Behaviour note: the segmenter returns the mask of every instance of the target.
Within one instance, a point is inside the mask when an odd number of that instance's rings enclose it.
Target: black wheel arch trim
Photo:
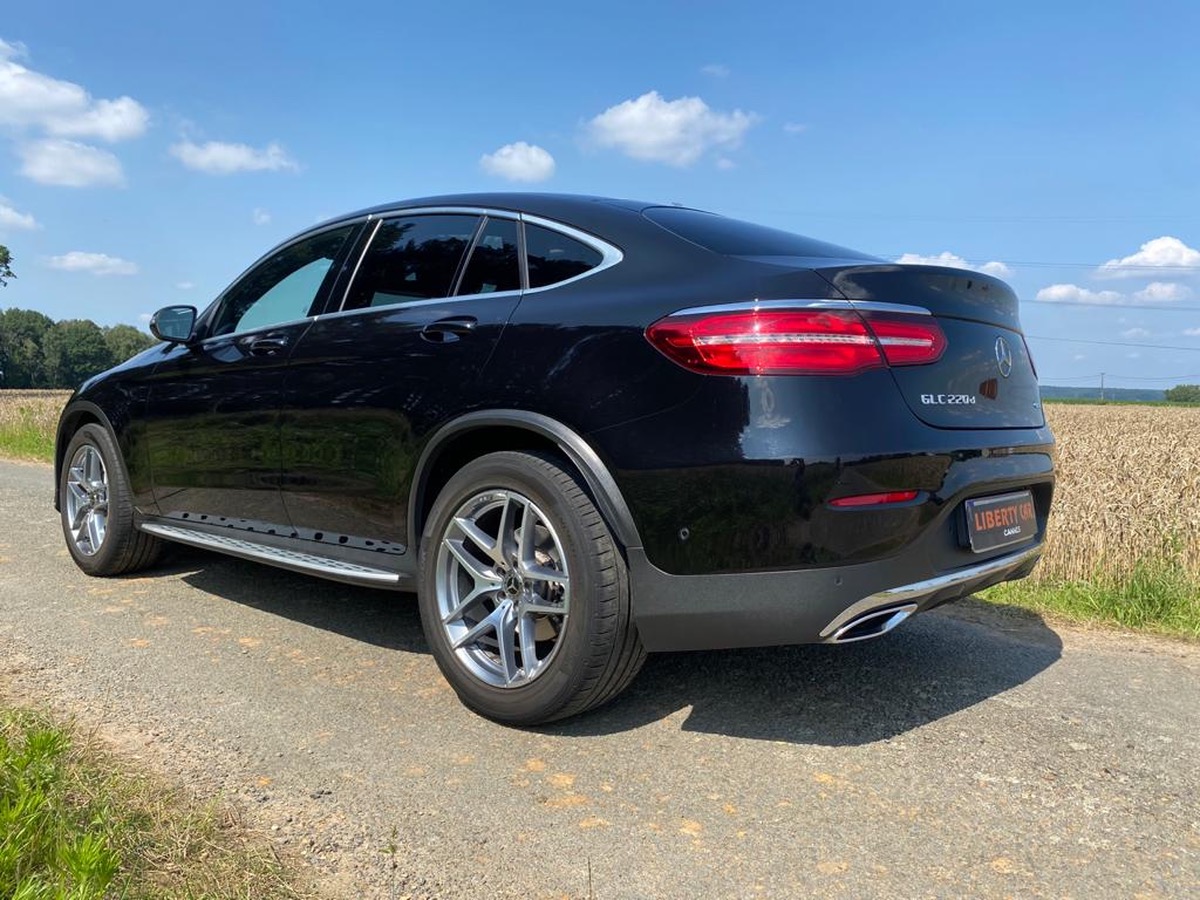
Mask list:
[[[583,477],[594,500],[623,548],[640,548],[642,544],[631,512],[614,478],[594,448],[579,434],[559,421],[538,413],[515,409],[501,409],[468,413],[447,423],[437,430],[426,444],[419,458],[410,493],[408,532],[411,546],[418,547],[421,533],[418,520],[424,505],[427,482],[441,452],[449,442],[467,432],[492,427],[518,428],[552,441]]]

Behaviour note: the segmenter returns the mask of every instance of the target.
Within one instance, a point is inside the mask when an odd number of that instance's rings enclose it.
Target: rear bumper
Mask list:
[[[946,572],[930,573],[927,555],[903,554],[896,558],[855,565],[777,572],[693,575],[671,575],[654,566],[640,550],[629,553],[635,617],[643,644],[650,651],[713,649],[858,640],[888,630],[905,617],[880,615],[889,610],[908,613],[923,611],[1003,581],[1024,577],[1033,569],[1042,552],[1040,537],[1038,543],[1001,553]]]

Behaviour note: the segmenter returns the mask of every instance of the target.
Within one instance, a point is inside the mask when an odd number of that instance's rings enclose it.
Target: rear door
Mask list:
[[[522,292],[521,258],[516,218],[451,211],[414,212],[381,220],[338,311],[318,317],[290,357],[284,389],[282,428],[285,506],[294,528],[305,538],[383,552],[404,553],[407,543],[407,504],[411,479],[422,439],[447,417],[472,409],[474,384]]]

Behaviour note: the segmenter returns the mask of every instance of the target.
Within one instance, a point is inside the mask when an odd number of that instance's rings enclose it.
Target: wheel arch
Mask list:
[[[594,448],[581,435],[562,423],[542,414],[521,410],[494,410],[466,414],[442,426],[426,444],[419,458],[410,492],[408,531],[410,545],[418,548],[423,527],[441,486],[466,462],[496,450],[541,449],[559,453],[576,470],[620,545],[626,548],[641,548],[641,541],[631,513],[614,478]]]
[[[54,496],[54,505],[56,510],[60,509],[59,487],[68,444],[75,433],[86,424],[97,424],[104,428],[116,443],[116,433],[109,418],[99,406],[88,401],[77,400],[69,403],[60,417],[56,432],[54,466],[55,481]],[[122,468],[123,474],[128,478],[124,460],[118,452],[118,463]]]

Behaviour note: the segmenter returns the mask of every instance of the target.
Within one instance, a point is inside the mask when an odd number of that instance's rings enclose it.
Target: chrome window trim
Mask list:
[[[502,291],[449,297],[418,300],[402,303],[352,309],[340,309],[312,317],[316,321],[322,321],[354,315],[375,312],[397,311],[426,306],[456,303],[471,300],[511,296],[516,297],[521,295],[523,291],[519,290]]]
[[[382,218],[374,221],[373,227],[363,243],[358,258],[355,262],[350,278],[346,282],[341,300],[337,304],[337,311],[342,311],[349,296],[349,292],[358,274],[360,267],[382,224]],[[368,217],[367,223],[371,223],[372,218]]]
[[[554,289],[595,275],[621,262],[625,258],[622,250],[595,236],[560,222],[520,212],[519,217],[522,222],[555,231],[580,242],[599,252],[602,257],[601,262],[596,266],[571,278],[535,288],[527,288],[524,293],[532,294]],[[527,265],[527,248],[523,247],[522,256]]]
[[[913,305],[871,301],[859,301],[828,299],[798,299],[757,300],[686,308],[672,312],[670,316],[683,316],[730,312],[749,312],[761,310],[793,309],[798,310],[815,309],[848,310],[913,315],[932,316],[931,311],[923,307]]]
[[[474,207],[436,206],[402,208],[368,215],[367,222],[375,221],[375,229],[366,240],[336,310],[311,317],[316,322],[353,314],[386,310],[400,310],[417,307],[491,298],[537,293],[557,288],[596,274],[621,262],[625,256],[620,249],[594,236],[566,224],[516,211]],[[345,305],[362,263],[370,249],[383,221],[411,215],[425,215],[430,214],[458,214],[477,215],[483,218],[485,227],[487,217],[527,223],[558,232],[590,247],[602,255],[601,261],[597,266],[571,278],[536,288],[452,296],[347,310]],[[521,237],[522,282],[527,285],[527,276],[524,271],[525,254],[523,227]],[[474,236],[477,242],[480,231]]]

